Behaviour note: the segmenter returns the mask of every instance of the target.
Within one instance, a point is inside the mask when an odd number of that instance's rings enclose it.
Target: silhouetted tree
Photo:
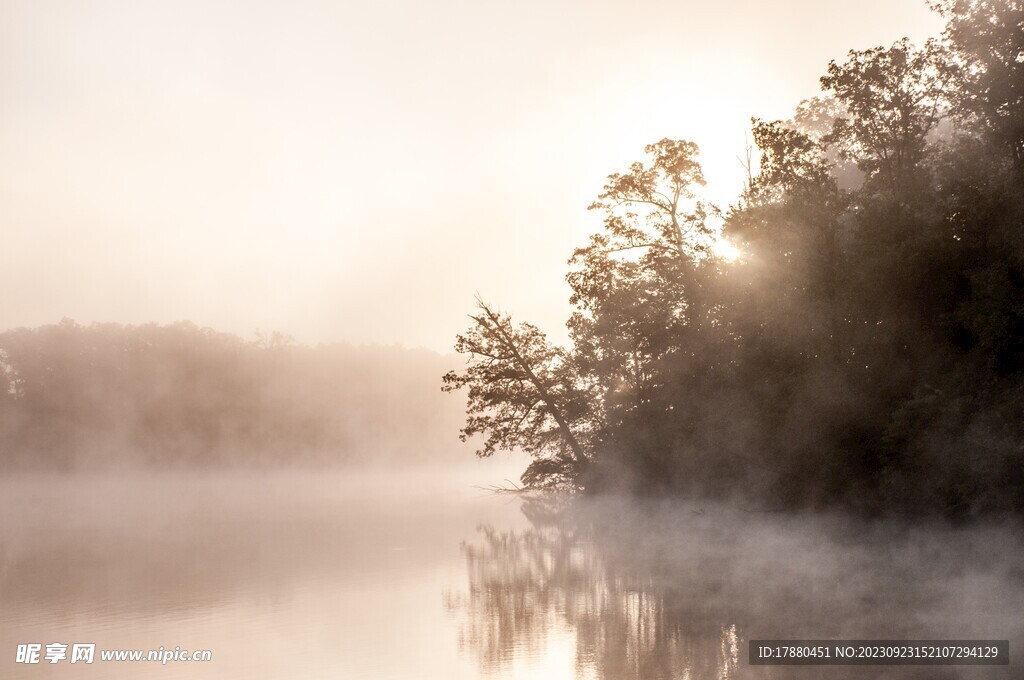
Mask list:
[[[476,454],[484,458],[499,450],[522,450],[535,457],[522,480],[532,486],[564,486],[577,478],[591,457],[589,440],[595,429],[595,419],[587,397],[564,350],[551,344],[540,330],[528,323],[514,327],[509,316],[498,313],[479,300],[479,313],[472,316],[473,323],[467,332],[457,338],[456,351],[469,355],[469,365],[462,371],[451,371],[444,376],[444,392],[467,388],[468,418],[461,434],[463,441],[476,435],[485,435],[484,443]]]
[[[952,95],[954,114],[962,123],[978,132],[1006,151],[1019,171],[1024,171],[1024,55],[1024,4],[1018,0],[940,0],[932,5],[947,21],[944,37],[950,53],[945,65],[956,86]]]
[[[923,49],[914,48],[906,38],[887,48],[880,47],[861,51],[851,50],[845,63],[830,62],[827,75],[821,78],[822,87],[833,95],[845,114],[836,119],[833,130],[827,138],[842,143],[870,180],[877,180],[878,187],[894,192],[898,199],[905,199],[907,193],[914,189],[913,180],[925,152],[927,136],[943,115],[943,75],[938,44],[930,40]]]

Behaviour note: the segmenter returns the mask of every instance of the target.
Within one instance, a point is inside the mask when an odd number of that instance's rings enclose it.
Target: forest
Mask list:
[[[358,465],[379,464],[432,465],[457,455],[450,436],[460,420],[459,409],[436,393],[436,378],[446,360],[430,351],[387,347],[335,345],[304,346],[281,334],[259,335],[251,341],[184,322],[170,325],[79,324],[66,319],[59,324],[11,330],[0,334],[0,469],[94,470],[115,467],[163,468]]]
[[[572,291],[568,344],[556,345],[537,326],[518,322],[483,300],[454,346],[467,362],[444,376],[444,391],[466,390],[467,414],[461,437],[478,443],[478,456],[519,449],[533,456],[522,481],[529,487],[737,500],[767,510],[834,508],[869,515],[932,515],[956,518],[1024,512],[1024,3],[1018,0],[945,0],[932,6],[946,21],[942,36],[917,47],[905,39],[888,46],[853,51],[826,66],[819,97],[799,103],[791,120],[753,120],[748,183],[733,205],[724,210],[701,199],[703,178],[695,143],[665,139],[647,146],[644,158],[610,177],[591,208],[603,217],[603,228],[572,254],[567,279]]]

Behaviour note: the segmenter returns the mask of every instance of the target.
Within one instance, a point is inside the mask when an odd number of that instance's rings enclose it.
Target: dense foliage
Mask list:
[[[943,38],[917,48],[906,41],[850,54],[827,68],[820,98],[802,103],[792,121],[753,121],[760,165],[738,203],[724,215],[698,200],[702,178],[695,144],[667,139],[647,147],[647,160],[611,177],[593,208],[604,214],[604,228],[572,256],[569,276],[575,313],[569,321],[570,347],[552,347],[533,326],[516,329],[509,318],[486,308],[456,348],[469,356],[468,369],[447,375],[447,388],[469,387],[469,433],[489,436],[481,454],[524,446],[536,459],[525,479],[530,484],[756,498],[766,507],[842,506],[868,512],[932,512],[950,515],[1024,511],[1024,3],[1014,0],[948,0],[935,6],[948,22]],[[513,352],[518,332],[529,337],[529,351]],[[526,391],[527,416],[509,408]],[[727,242],[739,247],[740,258],[724,257]]]
[[[126,326],[111,323],[82,326],[66,320],[56,325],[0,333],[0,468],[44,468],[89,469],[113,465],[180,466],[363,463],[386,460],[431,462],[453,451],[448,434],[460,419],[456,408],[447,409],[436,391],[436,376],[445,359],[429,352],[396,348],[333,346],[305,347],[277,334],[250,342],[189,324]]]

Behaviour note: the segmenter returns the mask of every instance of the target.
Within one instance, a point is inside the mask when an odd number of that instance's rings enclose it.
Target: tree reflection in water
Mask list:
[[[1015,526],[951,526],[852,520],[840,516],[775,514],[720,506],[703,508],[605,499],[578,501],[561,508],[530,500],[523,508],[533,527],[518,532],[481,527],[480,540],[464,545],[469,584],[465,594],[449,596],[448,608],[461,620],[461,646],[477,659],[484,675],[516,674],[522,661],[549,665],[567,643],[577,677],[604,680],[687,678],[694,680],[793,678],[879,678],[917,679],[974,678],[1010,680],[1012,667],[850,667],[749,666],[746,662],[748,639],[1007,639],[1013,647],[1024,643],[1024,579],[1020,578],[1024,538]],[[545,673],[555,678],[573,673],[567,669]]]
[[[523,508],[535,526],[523,531],[497,531],[491,527],[481,527],[482,542],[463,546],[469,573],[469,595],[449,598],[449,607],[464,614],[460,645],[475,653],[484,673],[498,673],[508,668],[516,657],[538,658],[544,655],[551,636],[560,632],[575,633],[575,667],[578,676],[614,679],[706,678],[733,679],[740,652],[740,639],[736,624],[709,623],[705,615],[689,616],[684,608],[675,606],[653,574],[638,570],[623,570],[600,549],[599,529],[589,522],[552,510],[549,503],[533,500]]]

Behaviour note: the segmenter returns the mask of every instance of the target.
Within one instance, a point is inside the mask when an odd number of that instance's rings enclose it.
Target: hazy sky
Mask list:
[[[599,221],[585,210],[609,174],[640,158],[644,144],[666,137],[690,138],[700,144],[711,198],[727,204],[742,184],[739,161],[750,116],[788,118],[799,100],[812,95],[829,59],[907,35],[919,41],[941,28],[923,0],[511,1],[405,0],[354,2],[0,0],[0,328],[56,322],[65,315],[79,321],[166,322],[183,319],[250,337],[255,329],[288,331],[301,340],[399,343],[448,351],[476,293],[558,335],[567,314],[566,259]]]

